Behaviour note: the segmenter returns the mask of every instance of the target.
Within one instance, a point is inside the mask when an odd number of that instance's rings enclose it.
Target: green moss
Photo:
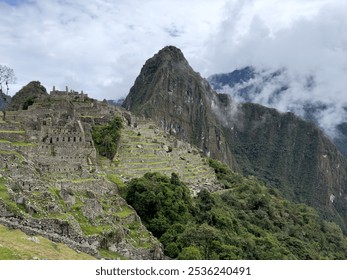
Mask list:
[[[121,211],[113,213],[117,216],[121,218],[125,218],[135,213],[134,212],[133,210],[126,206],[124,207],[122,207]]]
[[[129,230],[130,230],[127,238],[131,240],[128,240],[132,245],[138,248],[144,248],[148,249],[152,247],[154,245],[150,242],[148,242],[150,235],[148,232],[149,231],[144,230],[142,226],[139,222],[132,222],[129,226]]]
[[[67,213],[70,213],[79,223],[82,230],[85,235],[102,234],[104,231],[109,229],[111,227],[108,225],[103,225],[97,226],[92,224],[87,217],[84,216],[82,210],[81,210],[84,204],[83,203],[79,197],[79,196],[80,195],[75,193],[76,201],[76,203],[72,206],[70,211]]]
[[[106,178],[110,181],[116,185],[117,185],[119,191],[122,196],[125,197],[126,193],[127,186],[126,185],[116,174],[107,174]]]

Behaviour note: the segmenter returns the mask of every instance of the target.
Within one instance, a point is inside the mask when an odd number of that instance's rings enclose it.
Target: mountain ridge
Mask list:
[[[261,70],[248,66],[231,72],[211,75],[207,79],[213,89],[220,93],[228,93],[240,103],[251,102],[274,108],[279,108],[283,111],[290,111],[308,121],[312,121],[322,129],[331,137],[334,143],[347,158],[347,136],[346,125],[347,111],[345,105],[339,112],[339,122],[336,117],[330,115],[337,111],[336,104],[326,101],[319,100],[314,99],[296,98],[290,102],[292,93],[287,92],[291,87],[290,80],[287,76],[286,69],[270,70]],[[315,78],[312,74],[301,81],[303,89],[309,93],[316,88],[316,83]],[[324,119],[327,119],[327,124]]]

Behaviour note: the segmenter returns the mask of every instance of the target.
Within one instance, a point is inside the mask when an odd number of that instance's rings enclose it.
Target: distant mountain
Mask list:
[[[315,100],[294,100],[290,103],[285,100],[290,98],[290,93],[287,92],[290,86],[285,68],[276,71],[255,69],[254,67],[246,67],[235,70],[229,73],[217,74],[211,76],[207,79],[213,89],[220,93],[229,93],[233,98],[239,102],[251,102],[284,110],[293,112],[303,118],[314,123],[323,128],[328,135],[332,138],[335,144],[343,154],[347,157],[347,122],[333,123],[328,125],[321,121],[322,116],[333,118],[329,116],[334,109],[333,104]],[[309,76],[303,81],[305,90],[310,91],[315,85],[314,76]],[[347,119],[347,107],[344,114],[341,119]]]
[[[37,101],[44,97],[47,97],[48,95],[46,88],[38,81],[32,81],[25,86],[14,95],[11,101],[11,104],[10,109],[14,110],[18,110],[22,109],[24,110],[28,109],[29,106],[33,104]]]
[[[161,50],[146,62],[123,104],[125,108],[137,115],[152,118],[168,132],[199,147],[204,154],[228,163],[233,170],[240,171],[244,174],[256,176],[271,186],[278,188],[286,197],[298,202],[306,203],[318,209],[322,216],[337,222],[347,231],[347,209],[345,201],[347,196],[347,160],[339,152],[335,146],[315,124],[307,122],[291,113],[281,113],[274,109],[251,103],[236,104],[228,94],[217,94],[211,87],[208,82],[192,69],[179,49],[169,46]],[[250,67],[243,71],[234,73],[237,77],[230,83],[243,89],[249,86],[253,89],[247,98],[252,98],[257,95],[258,87],[247,82],[258,78]],[[262,79],[282,79],[282,71],[263,73]],[[283,82],[269,97],[270,101],[283,93],[286,86]],[[224,83],[218,85],[223,88]],[[214,81],[223,81],[223,78]],[[242,94],[238,91],[240,99]],[[236,83],[237,78],[241,83]]]
[[[112,105],[121,106],[123,103],[125,99],[126,98],[119,98],[121,99],[113,100],[107,100],[108,104]]]
[[[0,111],[3,110],[5,104],[7,104],[6,107],[9,107],[11,100],[11,96],[4,94],[1,90],[0,93]]]

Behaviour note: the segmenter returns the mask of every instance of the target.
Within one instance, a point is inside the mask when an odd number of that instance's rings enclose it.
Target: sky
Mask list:
[[[162,48],[168,45],[173,45],[181,49],[191,66],[204,77],[217,73],[230,72],[235,69],[250,65],[263,69],[274,69],[285,68],[288,80],[291,84],[289,95],[276,106],[284,112],[292,102],[303,99],[335,103],[339,110],[347,104],[347,1],[343,0],[173,0],[89,0],[0,0],[0,63],[13,69],[17,78],[16,84],[10,85],[10,95],[15,94],[18,90],[31,81],[38,80],[50,91],[54,85],[58,89],[65,89],[65,85],[71,89],[84,92],[97,99],[118,99],[126,96],[145,62]],[[314,77],[314,88],[306,91],[302,84],[310,76]],[[327,122],[331,122],[333,118],[342,117],[336,109]]]

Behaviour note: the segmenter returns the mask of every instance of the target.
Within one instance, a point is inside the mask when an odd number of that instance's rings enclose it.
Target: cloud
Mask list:
[[[227,72],[249,65],[267,71],[286,69],[276,82],[288,85],[288,90],[276,103],[268,104],[284,111],[291,108],[301,109],[295,104],[308,100],[318,102],[328,102],[332,108],[330,114],[320,116],[321,123],[325,125],[341,119],[340,113],[347,100],[346,88],[347,56],[347,18],[347,5],[344,0],[281,0],[281,4],[276,0],[193,0],[189,1],[181,0],[172,1],[152,0],[145,1],[135,0],[50,0],[8,0],[0,2],[0,63],[13,68],[17,77],[17,84],[9,87],[12,95],[31,80],[38,80],[50,90],[53,86],[64,89],[67,84],[73,90],[88,92],[90,96],[100,99],[115,99],[126,96],[146,60],[166,45],[174,45],[181,48],[192,67],[206,77],[214,73]],[[265,104],[273,89],[277,86],[273,83],[265,86],[257,101]],[[307,87],[307,81],[311,78],[312,83],[311,88]]]
[[[320,125],[332,135],[336,124],[345,120],[345,107],[347,103],[347,85],[346,81],[347,71],[347,20],[347,2],[336,0],[334,1],[307,1],[307,5],[301,5],[295,1],[283,1],[282,9],[278,6],[265,5],[266,1],[261,1],[264,5],[257,8],[255,2],[251,1],[232,9],[238,13],[222,22],[219,32],[215,34],[214,43],[208,47],[207,52],[211,54],[208,60],[213,61],[210,67],[211,74],[217,72],[230,72],[235,69],[251,65],[260,71],[266,69],[271,72],[280,69],[286,69],[281,74],[270,82],[263,83],[261,94],[256,95],[253,101],[285,111],[293,110],[300,114],[302,110],[302,105],[308,102],[316,104],[323,103],[328,104],[328,108],[318,116]],[[276,16],[271,16],[272,11],[278,9],[294,12],[298,7],[302,8],[297,15],[291,17],[285,13],[282,21]],[[276,88],[284,86],[289,88],[275,101],[269,102],[269,98]],[[251,81],[259,84],[260,80]],[[292,2],[296,2],[295,7]]]
[[[145,61],[163,47],[171,44],[180,47],[186,55],[194,60],[200,54],[206,39],[219,23],[219,15],[224,6],[225,0],[213,1],[213,6],[209,0],[201,1],[196,0],[190,1],[179,0],[169,1],[151,0],[147,1],[133,0],[121,0],[117,1],[101,0],[88,1],[84,0],[54,0],[50,1],[42,0],[34,1],[12,1],[0,2],[0,32],[1,36],[0,53],[0,63],[7,65],[15,70],[19,84],[11,86],[11,95],[31,80],[39,80],[49,89],[54,85],[58,88],[65,88],[65,84],[72,88],[88,92],[91,96],[99,99],[108,98],[116,99],[126,95]]]

